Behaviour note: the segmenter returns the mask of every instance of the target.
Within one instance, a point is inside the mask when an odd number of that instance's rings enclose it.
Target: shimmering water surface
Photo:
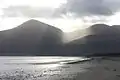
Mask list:
[[[0,58],[0,80],[120,80],[120,58],[112,57],[103,58],[99,57],[95,58],[76,57],[51,57],[53,56],[47,57],[42,56],[38,57],[17,57],[19,56],[9,57],[10,56],[6,57],[2,56]]]
[[[17,57],[19,56],[12,57],[6,56],[8,57],[1,56],[0,59],[0,79],[7,80],[11,80],[13,79],[18,80],[16,79],[25,80],[23,79],[29,80],[27,79],[31,80],[35,79],[37,80],[41,79],[42,80],[46,79],[47,80],[51,78],[51,80],[56,79],[54,80],[58,79],[58,80],[63,78],[64,79],[72,79],[75,75],[77,73],[85,71],[85,70],[82,69],[83,66],[85,66],[85,65],[77,66],[78,64],[73,65],[74,62],[79,62],[79,61],[83,62],[82,61],[90,59],[91,58],[79,57],[51,57],[53,56],[47,57],[42,56],[40,57]],[[90,66],[87,64],[86,64],[86,67]],[[72,64],[69,64],[70,63]],[[71,65],[73,66],[70,66]]]

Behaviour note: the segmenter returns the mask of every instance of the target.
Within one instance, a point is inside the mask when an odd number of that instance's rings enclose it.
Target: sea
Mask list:
[[[79,57],[73,57],[55,56],[20,56],[1,56],[0,59],[0,80],[113,80],[120,80],[120,78],[116,78],[116,77],[112,75],[114,74],[109,72],[112,71],[112,68],[107,67],[110,65],[116,65],[116,61],[111,62],[110,59],[102,61],[104,60],[101,57],[95,58]],[[103,78],[103,79],[100,78],[104,77]],[[119,65],[118,68],[120,67]],[[119,70],[118,72],[120,72]],[[107,79],[106,77],[107,75]]]

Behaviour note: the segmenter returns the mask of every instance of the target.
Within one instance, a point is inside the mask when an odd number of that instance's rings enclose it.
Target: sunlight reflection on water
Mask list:
[[[10,70],[23,68],[24,69],[43,69],[48,68],[46,69],[52,68],[50,69],[55,68],[56,68],[63,65],[63,64],[60,63],[64,62],[62,63],[66,62],[65,63],[73,61],[80,61],[88,59],[89,58],[79,57],[57,57],[53,56],[55,57],[50,56],[46,57],[42,56],[38,57],[17,57],[19,56],[13,57],[8,57],[10,56],[6,57],[0,57],[0,63],[1,69],[0,70]]]
[[[69,78],[73,79],[77,74],[78,73],[87,71],[85,70],[87,69],[83,69],[88,67],[92,65],[85,63],[87,64],[83,63],[85,64],[61,64],[61,62],[65,62],[66,63],[66,62],[77,61],[81,61],[89,59],[90,58],[80,57],[51,57],[53,56],[46,57],[42,56],[38,57],[21,57],[15,56],[17,57],[0,57],[0,78],[6,80],[8,78],[10,79],[8,80],[13,80],[13,78],[18,80],[19,79],[26,80],[30,79],[28,80],[55,80],[59,78],[66,78],[65,80],[68,78],[69,80]],[[23,77],[18,77],[21,76]]]
[[[0,62],[5,63],[46,63],[59,62],[65,61],[76,60],[84,60],[88,58],[80,57],[55,57],[49,56],[51,57],[46,57],[42,56],[44,57],[41,56],[39,57],[0,57]]]

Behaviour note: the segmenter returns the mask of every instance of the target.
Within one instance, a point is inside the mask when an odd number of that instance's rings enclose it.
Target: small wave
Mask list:
[[[90,61],[92,58],[86,58],[88,59],[78,60],[68,60],[60,61],[48,62],[41,62],[35,63],[37,62],[29,63],[6,63],[4,64],[11,65],[22,65],[20,64],[27,65],[43,65],[56,64],[76,64],[82,62]]]
[[[90,61],[93,59],[91,58],[83,60],[75,60],[64,62],[60,62],[63,64],[75,64],[83,62]]]

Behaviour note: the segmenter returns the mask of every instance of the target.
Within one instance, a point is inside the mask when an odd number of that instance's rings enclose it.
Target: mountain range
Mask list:
[[[15,28],[9,30],[3,31],[0,32],[0,55],[43,55],[41,54],[47,55],[49,52],[49,54],[53,54],[56,53],[58,45],[60,46],[62,43],[62,36],[63,32],[59,29],[55,27],[49,25],[32,19],[33,20],[30,20],[26,22],[25,22],[19,26]]]
[[[120,26],[118,25],[109,26],[105,24],[96,24],[86,29],[86,30],[90,32],[90,34],[78,39],[72,41],[68,43],[67,43],[65,47],[69,48],[66,51],[66,53],[68,53],[72,55],[84,55],[82,56],[87,55],[100,55],[115,54],[119,54],[120,52]]]
[[[79,30],[80,36],[84,34],[84,36],[82,37],[76,38],[71,41],[67,42],[69,43],[64,43],[63,38],[63,36],[66,34],[59,29],[53,26],[43,23],[39,21],[35,20],[32,19],[32,20],[27,21],[15,28],[9,30],[1,31],[0,32],[0,55],[9,56],[13,55],[16,56],[20,55],[21,56],[30,56],[45,55],[49,56],[53,55],[58,56],[75,56],[80,55],[78,56],[95,55],[99,55],[114,54],[118,54],[120,51],[120,25],[115,25],[111,26],[104,24],[95,24],[84,30]],[[83,31],[89,31],[89,34],[85,35],[87,33]],[[79,36],[78,33],[77,36]]]

